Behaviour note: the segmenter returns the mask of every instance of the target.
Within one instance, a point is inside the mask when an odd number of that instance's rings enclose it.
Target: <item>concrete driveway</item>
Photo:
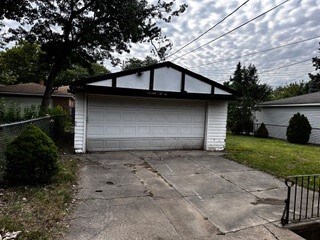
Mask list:
[[[303,239],[288,230],[281,228],[279,222],[283,211],[286,192],[283,182],[270,175],[260,172],[224,158],[218,153],[199,151],[136,151],[134,152],[115,152],[81,155],[85,163],[80,175],[79,191],[77,195],[76,209],[70,219],[70,229],[65,239],[159,239],[269,239]]]

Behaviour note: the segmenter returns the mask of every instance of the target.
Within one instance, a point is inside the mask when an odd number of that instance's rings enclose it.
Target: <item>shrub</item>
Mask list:
[[[57,152],[57,148],[52,140],[39,128],[33,125],[29,125],[22,131],[20,135],[7,146],[5,153],[7,163],[6,165],[5,180],[12,185],[39,185],[49,183],[58,170],[57,163],[58,156]]]
[[[231,133],[234,134],[244,134],[249,135],[253,130],[253,123],[251,119],[242,119],[234,122],[233,126],[231,128]]]
[[[268,138],[268,136],[269,134],[267,129],[264,123],[262,123],[258,129],[255,135],[257,137],[264,138]]]
[[[292,143],[306,144],[309,140],[311,132],[311,126],[307,118],[303,114],[297,113],[290,119],[288,128],[287,129],[286,133],[288,141]]]
[[[72,125],[71,119],[69,115],[61,106],[57,106],[57,107],[51,109],[47,109],[47,114],[51,115],[50,116],[54,117],[54,137],[55,141],[65,137],[65,129],[70,126]]]

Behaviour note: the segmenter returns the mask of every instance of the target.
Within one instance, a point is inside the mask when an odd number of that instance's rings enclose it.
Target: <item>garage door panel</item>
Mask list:
[[[153,129],[152,133],[157,136],[164,136],[166,132],[165,130],[165,126],[154,126]]]
[[[145,99],[140,98],[106,97],[88,96],[88,103],[87,140],[87,147],[89,151],[99,151],[145,149],[200,149],[203,147],[204,135],[205,111],[205,103],[198,101],[172,100],[164,99]]]
[[[136,127],[137,126],[126,126],[122,127],[122,132],[123,136],[135,136],[137,134]]]
[[[109,136],[116,136],[114,135],[119,136],[121,133],[121,126],[117,126],[111,125],[110,126],[106,126],[106,137]]]
[[[105,129],[104,131],[105,126],[104,125],[94,124],[96,125],[92,125],[88,126],[87,131],[87,135],[90,136],[94,137],[99,136],[97,137],[105,136]]]
[[[133,122],[137,121],[137,113],[135,112],[129,112],[125,111],[127,112],[122,112],[122,121],[125,122]]]
[[[141,122],[150,122],[151,120],[151,113],[141,112],[139,112],[138,116],[138,120]]]
[[[100,123],[100,122],[104,123],[105,120],[104,115],[104,111],[97,109],[99,110],[90,110],[88,113],[88,121],[90,121],[92,123]]]
[[[119,123],[121,120],[121,110],[117,110],[119,111],[110,111],[106,112],[106,121],[110,123]]]

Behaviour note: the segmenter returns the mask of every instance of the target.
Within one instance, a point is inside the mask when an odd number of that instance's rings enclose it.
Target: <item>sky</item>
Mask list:
[[[308,81],[308,73],[315,73],[315,69],[312,65],[312,57],[320,56],[319,46],[320,38],[320,0],[290,0],[274,10],[244,26],[190,53],[190,51],[209,42],[259,15],[284,1],[285,0],[250,0],[246,4],[220,24],[199,39],[166,60],[172,62],[209,78],[217,82],[222,83],[229,80],[233,73],[238,62],[246,66],[252,63],[256,66],[261,83],[266,83],[275,87],[303,80]],[[172,50],[168,52],[168,56],[213,26],[246,1],[244,0],[177,0],[175,4],[187,3],[188,7],[185,12],[170,23],[159,23],[163,33],[173,44]],[[149,44],[134,44],[130,53],[117,56],[123,60],[133,57],[144,59],[147,55],[153,56],[150,52],[152,48]],[[300,41],[303,42],[256,54],[252,53]],[[105,61],[106,67],[113,72],[120,71],[120,67],[114,68],[109,62]],[[303,41],[311,38],[315,39]]]

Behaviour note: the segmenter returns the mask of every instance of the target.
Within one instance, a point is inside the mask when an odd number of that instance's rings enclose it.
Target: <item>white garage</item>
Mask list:
[[[185,69],[170,62],[165,62],[156,65],[115,73],[93,78],[76,81],[72,87],[76,97],[75,134],[75,152],[94,151],[137,150],[191,149],[222,150],[225,146],[227,107],[227,101],[231,99],[233,91],[213,81]]]

